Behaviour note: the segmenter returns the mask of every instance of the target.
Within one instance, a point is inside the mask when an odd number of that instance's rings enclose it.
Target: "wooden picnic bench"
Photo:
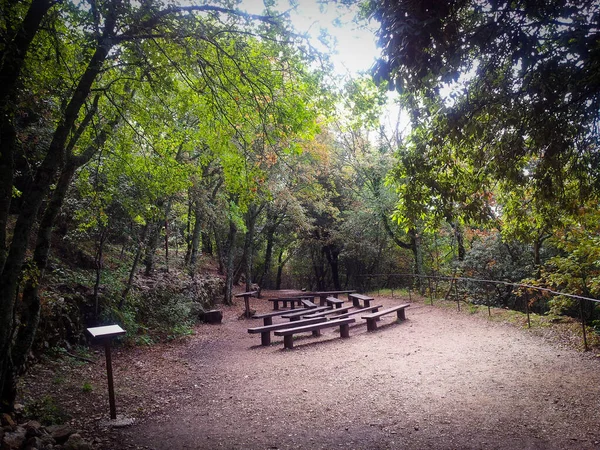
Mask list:
[[[276,316],[280,316],[285,314],[289,314],[291,310],[280,310],[275,312],[260,314],[256,314],[251,317],[257,319],[263,319],[263,324],[266,326],[272,324],[272,318]],[[307,313],[310,312],[310,308],[303,308],[299,309],[296,309],[293,311],[300,312],[302,311]]]
[[[377,319],[384,315],[394,312],[396,311],[398,320],[401,321],[406,320],[405,313],[405,309],[411,304],[402,304],[374,313],[363,316],[361,317],[367,321],[367,331],[373,331],[377,329]]]
[[[290,312],[287,314],[282,315],[282,318],[288,319],[291,321],[295,321],[300,320],[301,317],[307,314],[306,309],[304,309],[304,310],[296,312]],[[313,312],[318,312],[323,311],[329,309],[331,309],[331,306],[319,306],[321,307],[311,308],[310,311]]]
[[[344,301],[339,299],[335,297],[326,297],[326,303],[331,306],[335,306],[336,310],[338,308],[341,308],[343,305]]]
[[[296,304],[301,307],[303,300],[307,300],[312,301],[315,297],[311,295],[307,295],[305,296],[283,297],[269,299],[267,300],[273,302],[273,310],[279,310],[279,302],[282,302],[282,307],[287,307],[287,302],[290,302],[290,309],[294,309]]]
[[[341,308],[322,310],[324,311],[314,312],[310,310],[309,310],[307,314],[302,317],[308,318],[317,317],[323,317],[329,315],[337,315],[335,317],[340,314],[341,314],[345,313],[354,308],[353,306],[347,306]]]
[[[383,307],[383,305],[378,305],[374,306],[371,306],[346,312],[332,317],[332,319],[344,318],[357,314],[368,312],[376,313],[379,309]]]
[[[246,318],[250,318],[251,316],[250,308],[249,303],[249,298],[258,294],[258,291],[248,291],[250,292],[246,292],[234,295],[234,297],[242,297],[244,298],[245,306],[245,314],[244,314]]]
[[[301,326],[309,325],[327,321],[326,317],[321,317],[319,318],[314,318],[308,319],[292,322],[286,322],[264,326],[251,328],[248,329],[248,333],[252,334],[261,333],[261,345],[266,346],[270,345],[271,341],[271,337],[270,332],[272,331]]]
[[[352,300],[354,306],[358,308],[360,308],[361,307],[360,302],[362,300],[364,304],[364,307],[369,307],[371,301],[374,301],[374,297],[367,296],[362,294],[355,293],[351,293],[347,295],[351,301]]]
[[[316,308],[317,306],[311,299],[305,298],[307,299],[301,299],[301,303],[307,308]]]
[[[310,325],[306,325],[274,331],[275,336],[284,336],[284,348],[289,349],[293,349],[293,335],[295,334],[307,332],[313,332],[313,335],[320,335],[320,331],[321,329],[339,326],[340,328],[340,338],[349,338],[349,324],[355,322],[355,318],[344,318],[346,319],[331,320]]]
[[[289,322],[294,322],[305,316],[307,312],[305,308],[301,311],[293,312],[288,312],[288,314],[285,314],[281,316],[285,319],[289,319],[291,321]],[[315,308],[310,308],[309,313],[324,311],[327,309],[331,309],[331,306],[318,306]]]
[[[315,296],[319,296],[320,300],[320,306],[324,306],[326,303],[326,298],[328,297],[332,297],[337,298],[341,294],[348,294],[356,292],[356,290],[340,290],[336,291],[325,291],[315,292],[314,294]]]

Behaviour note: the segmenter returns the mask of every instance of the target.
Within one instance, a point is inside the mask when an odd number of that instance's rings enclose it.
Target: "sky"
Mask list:
[[[336,39],[335,51],[332,55],[335,71],[340,75],[350,74],[354,75],[361,71],[368,71],[380,53],[376,46],[375,25],[366,28],[364,22],[361,27],[353,21],[357,9],[351,10],[347,7],[330,4],[321,5],[317,4],[317,0],[297,0],[298,6],[290,13],[291,21],[298,32],[303,33],[308,32],[313,39],[313,44],[322,50],[326,49],[318,41],[321,29],[325,29]],[[263,0],[243,0],[241,8],[258,15],[264,11]],[[284,11],[291,9],[288,0],[278,0],[277,9]]]
[[[377,23],[364,23],[358,24],[354,21],[356,9],[330,4],[319,5],[316,0],[296,0],[297,6],[290,14],[291,21],[299,33],[308,32],[313,39],[313,45],[322,50],[327,49],[319,43],[318,38],[322,29],[326,29],[330,35],[334,37],[336,42],[331,58],[337,75],[344,76],[355,76],[362,72],[368,72],[381,53],[376,44],[376,31],[378,27]],[[391,91],[388,95],[388,104],[380,120],[382,125],[390,132],[394,130],[398,121],[400,133],[405,134],[409,128],[407,115],[400,110],[395,100],[398,94]],[[254,14],[261,14],[264,10],[263,0],[243,0],[240,8]],[[277,0],[276,10],[286,11],[290,9],[290,2],[286,0]]]

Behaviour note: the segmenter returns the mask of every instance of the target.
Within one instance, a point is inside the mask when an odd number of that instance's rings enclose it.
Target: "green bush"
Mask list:
[[[162,332],[171,331],[177,326],[193,324],[191,313],[192,309],[192,303],[185,296],[163,287],[144,293],[140,300],[137,317],[140,322],[146,324],[150,329]]]
[[[172,339],[191,334],[194,321],[194,305],[192,301],[181,294],[167,288],[162,287],[144,292],[131,294],[120,310],[117,306],[117,302],[114,302],[112,307],[106,310],[103,319],[106,323],[118,323],[128,332],[124,342],[139,345],[150,345],[162,339]]]
[[[71,419],[71,417],[58,405],[53,397],[46,395],[39,399],[37,399],[32,402],[25,405],[25,416],[38,421],[45,426],[62,424]]]

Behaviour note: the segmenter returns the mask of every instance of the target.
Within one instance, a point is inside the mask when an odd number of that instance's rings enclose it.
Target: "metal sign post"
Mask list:
[[[108,325],[110,326],[105,326],[89,328],[87,330],[93,338],[100,339],[103,341],[105,350],[106,364],[109,396],[110,414],[110,418],[115,421],[116,417],[116,411],[114,390],[111,353],[111,339],[117,336],[123,335],[127,332],[118,325]]]

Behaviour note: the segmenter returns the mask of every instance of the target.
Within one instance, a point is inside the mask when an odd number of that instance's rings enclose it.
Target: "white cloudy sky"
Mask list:
[[[351,10],[347,7],[332,5],[319,5],[316,0],[297,0],[298,6],[290,13],[291,19],[295,27],[300,33],[309,32],[314,39],[314,43],[318,45],[317,38],[322,28],[326,29],[337,41],[335,48],[336,52],[332,56],[336,71],[340,74],[350,73],[355,74],[360,71],[367,71],[371,66],[379,53],[375,43],[375,37],[372,30],[357,25],[354,21],[355,10]],[[264,7],[262,0],[243,0],[241,8],[249,12],[258,14],[262,12]],[[278,0],[277,9],[285,11],[290,9],[289,0]],[[333,25],[337,20],[341,25]]]
[[[376,45],[375,32],[377,28],[376,23],[358,25],[354,22],[355,10],[350,10],[346,7],[331,5],[319,5],[316,0],[295,0],[298,5],[290,14],[294,26],[300,33],[309,32],[314,39],[314,44],[318,45],[318,38],[321,28],[326,28],[330,35],[336,37],[335,53],[331,55],[337,75],[355,75],[369,70],[380,53]],[[388,95],[388,104],[381,118],[381,124],[389,131],[397,129],[403,134],[408,130],[408,118],[406,113],[402,112],[395,100],[398,94],[391,91]],[[263,0],[243,0],[241,8],[258,15],[264,11]],[[290,9],[289,0],[277,0],[277,10],[286,11]]]

